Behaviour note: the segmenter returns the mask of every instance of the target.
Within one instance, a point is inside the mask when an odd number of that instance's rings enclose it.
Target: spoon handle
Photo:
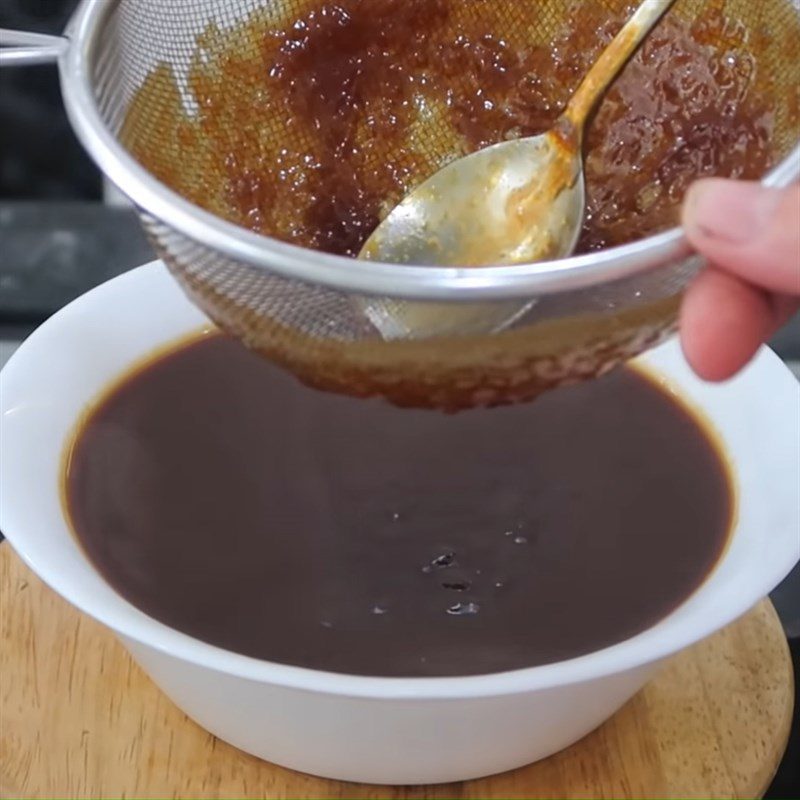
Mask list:
[[[580,136],[587,119],[595,105],[648,34],[670,7],[674,4],[675,0],[643,0],[639,7],[603,52],[587,74],[571,99],[562,117],[569,121]]]

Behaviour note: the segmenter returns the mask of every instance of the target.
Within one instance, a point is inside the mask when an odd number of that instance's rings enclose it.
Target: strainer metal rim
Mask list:
[[[130,155],[107,126],[99,111],[91,82],[92,59],[105,23],[121,0],[83,0],[64,33],[71,43],[59,56],[59,70],[65,107],[78,138],[108,178],[144,212],[196,242],[256,268],[288,278],[353,293],[419,300],[470,301],[521,298],[586,288],[632,276],[688,257],[692,251],[680,227],[620,247],[549,262],[479,268],[459,268],[401,265],[365,261],[313,251],[250,231],[200,208],[158,181]],[[764,178],[764,184],[781,187],[800,179],[800,144]]]

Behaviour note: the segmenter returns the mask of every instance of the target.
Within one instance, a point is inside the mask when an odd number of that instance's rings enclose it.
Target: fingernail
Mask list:
[[[739,244],[758,238],[761,233],[767,229],[780,203],[780,192],[766,188],[757,183],[743,182],[718,179],[706,179],[698,182],[691,187],[687,195],[684,207],[684,225],[699,232],[704,236]]]

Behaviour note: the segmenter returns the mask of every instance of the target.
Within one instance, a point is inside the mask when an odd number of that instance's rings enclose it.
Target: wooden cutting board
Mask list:
[[[381,787],[333,782],[279,768],[242,753],[200,729],[161,694],[107,630],[81,614],[44,586],[4,543],[0,552],[0,797],[380,798],[755,797],[765,792],[786,746],[794,701],[792,670],[787,644],[773,607],[765,600],[738,622],[671,660],[659,676],[603,726],[567,750],[529,767],[483,780],[430,787]]]

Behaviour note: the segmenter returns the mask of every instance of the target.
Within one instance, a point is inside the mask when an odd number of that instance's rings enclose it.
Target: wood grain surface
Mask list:
[[[199,728],[161,694],[107,630],[81,614],[43,585],[4,544],[0,548],[0,787],[1,797],[368,798],[511,798],[755,797],[764,793],[781,758],[788,736],[794,699],[792,669],[785,638],[771,603],[764,601],[738,622],[671,660],[658,677],[603,726],[572,747],[544,761],[513,772],[478,781],[428,787],[380,787],[327,781],[279,768],[238,751]]]

